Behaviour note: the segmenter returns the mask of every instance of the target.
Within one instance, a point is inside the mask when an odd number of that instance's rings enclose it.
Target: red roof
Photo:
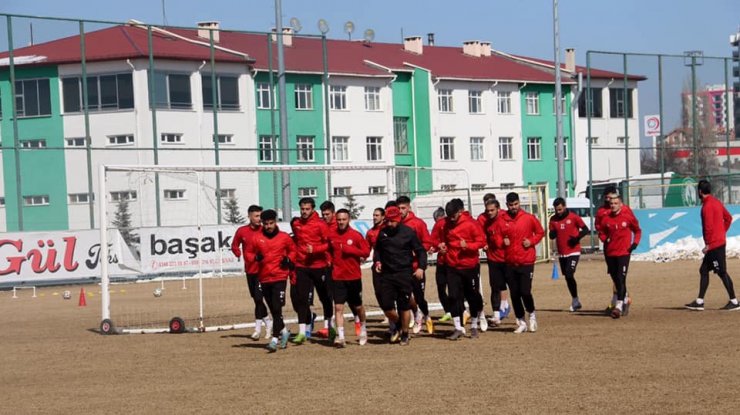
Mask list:
[[[604,70],[591,67],[590,74],[592,78],[607,79],[624,79],[624,73]],[[553,61],[535,58],[511,55],[517,59],[528,60],[548,67],[554,69],[555,66]],[[627,80],[642,81],[647,79],[646,77],[641,75],[627,74]],[[576,65],[575,73],[582,73],[585,78],[588,73],[588,68],[583,66]],[[565,64],[561,62],[561,69],[565,70]]]
[[[383,67],[395,71],[410,71],[416,66],[429,70],[433,78],[438,79],[548,83],[555,83],[552,63],[541,59],[503,56],[494,53],[490,56],[473,57],[463,54],[462,47],[424,46],[422,55],[405,51],[402,44],[378,43],[329,39],[327,43],[328,66],[330,74],[342,74],[360,76],[392,76]],[[120,25],[85,34],[87,62],[139,58],[148,58],[147,29],[143,26]],[[220,62],[247,62],[258,70],[269,70],[267,34],[250,34],[220,30],[215,59]],[[208,61],[210,57],[207,39],[198,38],[196,30],[161,28],[170,34],[155,29],[152,36],[154,56],[158,59],[164,59]],[[80,62],[80,39],[77,35],[14,50],[14,57],[39,56],[44,58],[30,64],[37,65],[75,63]],[[286,71],[323,74],[322,43],[320,38],[294,36],[290,47],[284,48]],[[597,78],[617,78],[623,74],[591,68],[591,76]],[[277,51],[274,47],[272,68],[277,71]],[[542,64],[542,69],[536,65],[524,63],[520,58]],[[644,77],[630,75],[630,79],[643,80]],[[8,52],[2,52],[0,58],[7,58]],[[563,83],[574,82],[566,78]],[[579,71],[585,72],[585,68],[578,67]]]

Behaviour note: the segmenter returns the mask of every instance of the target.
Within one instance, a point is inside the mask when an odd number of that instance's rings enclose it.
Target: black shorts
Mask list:
[[[575,274],[576,270],[580,257],[580,255],[570,255],[572,256],[559,257],[559,263],[561,271],[564,275],[571,274]]]
[[[332,282],[333,298],[335,304],[341,304],[348,303],[350,307],[362,306],[362,279],[357,279],[355,280],[335,280]]]
[[[506,265],[504,262],[500,262],[488,261],[488,266],[489,282],[493,290],[494,285],[499,291],[506,291],[507,287],[506,282]]]
[[[623,256],[606,256],[606,260],[607,268],[609,275],[613,277],[621,276],[626,278],[628,271],[630,260],[630,255],[625,255]]]
[[[380,305],[383,311],[389,311],[395,309],[397,304],[399,313],[410,309],[409,302],[413,288],[413,276],[410,270],[407,272],[390,274],[386,273],[381,274],[381,293],[380,297],[381,301]]]
[[[718,275],[723,276],[726,272],[726,245],[722,245],[722,246],[706,252],[701,265],[701,269],[708,271],[712,271]]]

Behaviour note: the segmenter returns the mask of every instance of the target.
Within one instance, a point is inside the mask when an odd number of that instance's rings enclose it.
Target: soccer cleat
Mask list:
[[[730,300],[725,306],[720,309],[724,310],[733,311],[740,310],[740,303],[736,304],[733,304]]]
[[[479,338],[479,333],[477,328],[471,328],[470,338],[475,339]]]
[[[515,334],[520,334],[525,332],[528,330],[526,322],[522,319],[517,319],[517,327],[514,331]]]
[[[422,328],[422,319],[418,317],[417,317],[414,322],[413,327],[412,329],[414,334],[417,334],[421,332]]]
[[[268,343],[267,348],[268,352],[273,353],[277,351],[278,345],[277,341],[273,339]]]
[[[434,324],[431,317],[427,315],[425,323],[427,332],[429,334],[433,334],[434,332]]]
[[[280,343],[280,347],[281,349],[285,349],[287,347],[288,341],[290,337],[290,332],[286,329],[285,328],[281,334]]]
[[[307,339],[307,338],[306,334],[302,333],[298,333],[292,340],[293,343],[297,345],[303,344]]]
[[[254,331],[250,337],[253,340],[259,340],[262,336],[261,332],[259,331]],[[268,330],[268,337],[270,332]]]
[[[337,348],[344,348],[345,346],[345,339],[336,338],[335,340],[334,338],[333,345]]]
[[[695,300],[690,303],[686,304],[685,307],[686,308],[690,310],[697,311],[704,311],[704,303],[700,304]]]
[[[402,346],[408,346],[410,341],[409,336],[407,333],[401,336],[399,344]]]
[[[446,322],[451,320],[452,318],[451,313],[446,313],[441,317],[440,317],[438,321],[441,322]]]
[[[632,304],[632,299],[629,297],[625,297],[625,298],[621,315],[624,317],[628,316],[631,304]]]
[[[615,307],[615,305],[613,304],[609,304],[604,311],[606,315],[611,315],[612,311]]]
[[[399,330],[394,330],[396,331],[393,331],[390,337],[390,343],[397,343],[399,340],[401,336],[401,334]]]
[[[616,307],[614,307],[611,311],[611,313],[610,314],[613,319],[618,319],[621,317],[622,311],[620,308]]]
[[[367,343],[367,334],[365,333],[361,333],[359,337],[359,345],[362,346],[366,345]]]
[[[500,319],[502,320],[507,318],[510,313],[511,309],[510,305],[507,305],[504,309],[500,310]]]
[[[579,300],[574,299],[569,309],[570,312],[576,312],[582,309],[582,305]]]
[[[362,326],[360,321],[355,321],[354,325],[355,327],[355,335],[358,336],[359,336],[361,332]]]
[[[333,328],[335,327],[330,327],[328,330],[328,339],[330,343],[334,343],[334,342],[337,337],[337,331]]]
[[[325,328],[318,330],[316,333],[318,336],[324,338],[328,338],[329,336],[329,330],[328,328]]]
[[[461,339],[463,336],[464,338],[464,332],[461,330],[455,330],[452,334],[447,337],[448,340],[452,340],[455,341]]]
[[[532,316],[530,316],[529,325],[528,330],[533,333],[537,331],[538,327],[538,324],[536,318]]]
[[[480,328],[480,329],[482,332],[486,332],[488,329],[488,322],[484,314],[482,312],[479,320]]]

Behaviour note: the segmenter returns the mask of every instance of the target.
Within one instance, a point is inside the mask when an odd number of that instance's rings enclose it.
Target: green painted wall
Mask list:
[[[40,68],[16,68],[16,79],[50,78],[51,115],[25,118],[19,118],[17,123],[19,140],[46,139],[47,149],[29,149],[20,152],[21,196],[42,195],[49,195],[49,206],[23,206],[23,231],[46,230],[68,230],[67,194],[63,126],[60,105],[60,96],[57,67],[42,67]],[[8,69],[4,69],[0,74],[0,96],[2,100],[3,117],[0,123],[3,150],[2,154],[4,179],[4,195],[6,199],[6,223],[8,231],[20,230],[17,211],[19,204],[16,197],[17,181],[15,158],[12,148],[14,144],[11,95]],[[84,176],[74,180],[87,180]]]
[[[554,85],[547,85],[531,84],[521,88],[522,146],[523,161],[522,165],[524,185],[545,182],[549,183],[550,196],[555,197],[557,193],[557,162],[555,150],[556,130],[556,120],[553,103],[554,91]],[[566,115],[563,118],[563,136],[567,137],[568,157],[565,162],[567,189],[568,193],[573,191],[573,174],[572,167],[573,145],[571,122],[570,117]],[[527,137],[542,137],[541,160],[528,160]],[[539,115],[528,115],[525,96],[527,92],[539,92]],[[566,97],[566,114],[570,114],[570,100]]]
[[[289,145],[292,150],[289,156],[289,165],[300,165],[324,164],[326,159],[326,145],[324,141],[324,108],[322,84],[322,77],[318,75],[310,75],[288,74],[286,78],[286,87]],[[316,187],[318,192],[316,199],[317,205],[327,199],[326,176],[325,172],[295,172],[290,174],[290,181],[291,195],[294,210],[298,210],[298,187]],[[280,208],[282,204],[282,192],[278,188],[277,201],[275,198],[273,172],[260,172],[259,177],[259,203],[266,208]],[[314,161],[309,163],[302,162],[298,164],[296,148],[297,136],[314,136]],[[313,108],[309,110],[296,110],[295,105],[295,84],[312,84],[313,102]],[[257,131],[257,141],[261,135],[270,135],[272,130],[270,110],[262,109],[256,109]],[[255,78],[255,83],[269,83],[269,74],[260,72]],[[280,128],[279,113],[275,110],[275,128],[278,133]]]

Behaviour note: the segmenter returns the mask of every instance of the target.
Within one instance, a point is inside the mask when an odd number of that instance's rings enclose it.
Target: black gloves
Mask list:
[[[555,239],[557,236],[557,232],[554,230],[550,230],[549,233],[549,238],[551,239]]]
[[[628,248],[629,253],[631,253],[637,248],[638,244],[634,243],[629,247],[629,250]]]
[[[569,238],[567,243],[569,247],[574,248],[580,241],[580,237],[578,236],[574,236]]]
[[[257,253],[255,256],[255,261],[258,262],[262,261],[264,258],[264,257],[261,253]]]
[[[294,264],[290,259],[289,257],[285,256],[284,256],[281,261],[280,265],[281,269],[286,269],[291,270],[295,269],[295,265]]]

